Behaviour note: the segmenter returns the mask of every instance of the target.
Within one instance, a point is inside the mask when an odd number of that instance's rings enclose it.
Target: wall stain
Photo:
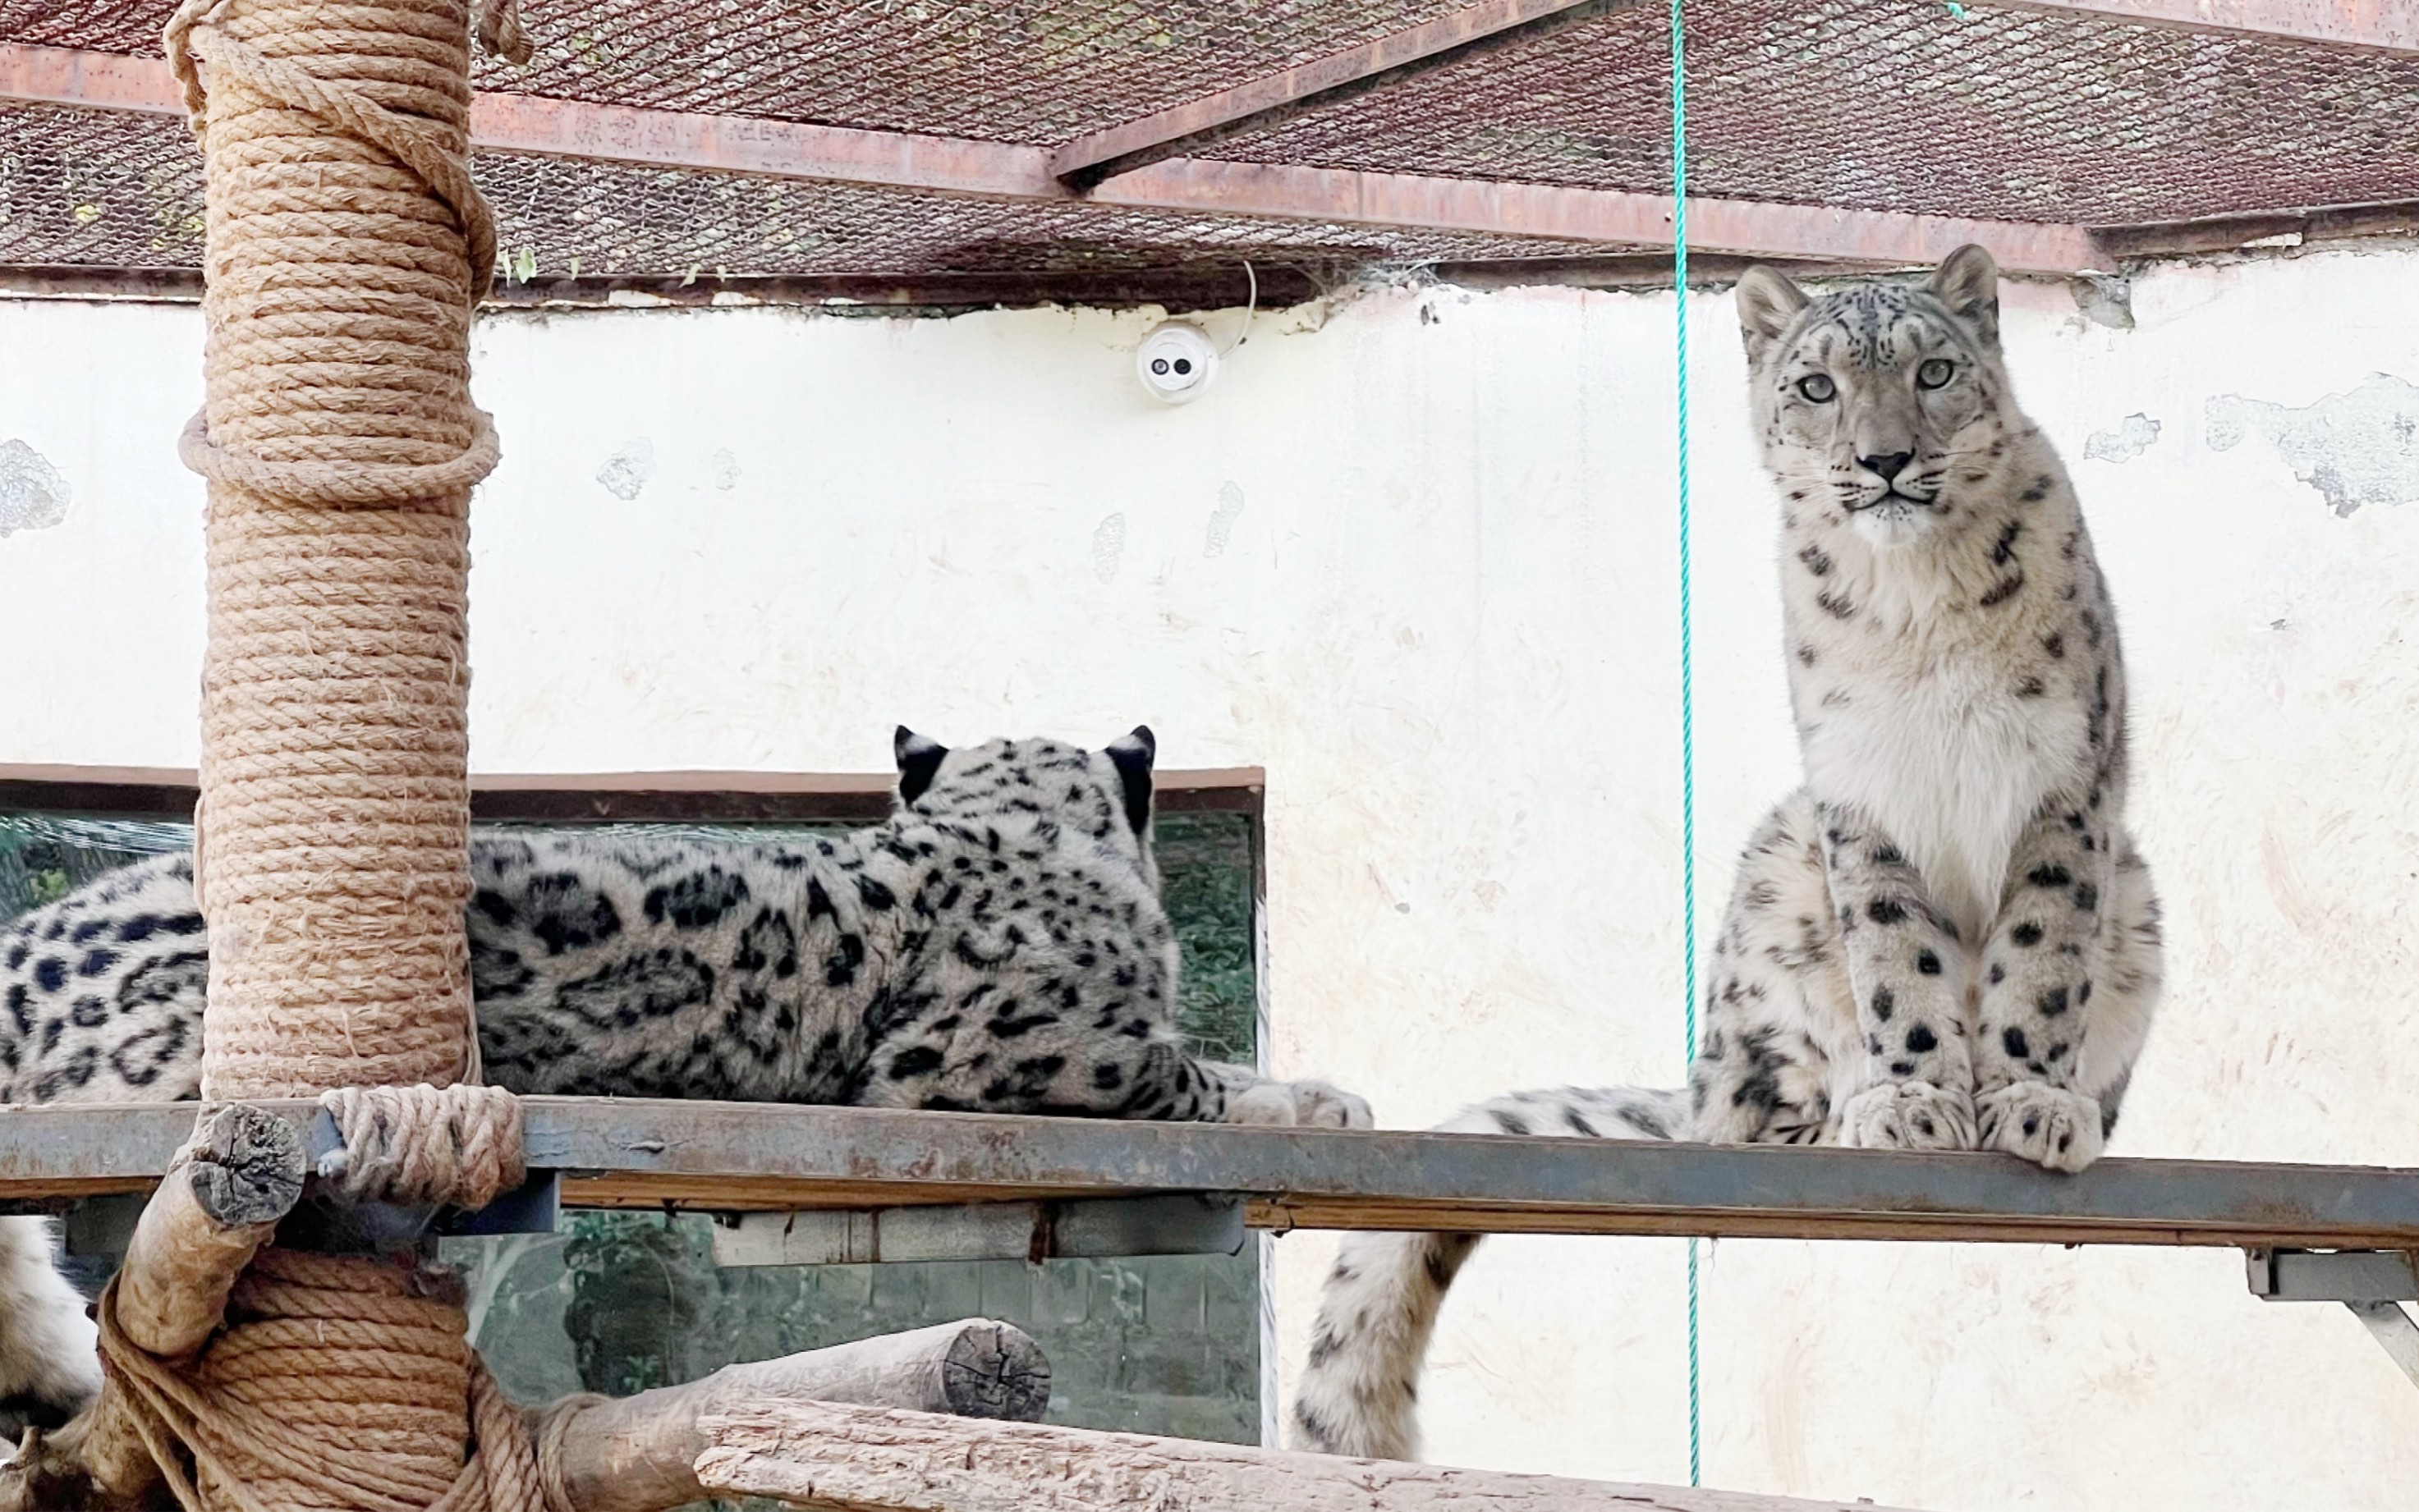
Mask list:
[[[1092,536],[1091,547],[1095,574],[1105,584],[1115,578],[1120,569],[1126,536],[1126,518],[1120,511],[1108,515],[1100,522]]]
[[[651,438],[639,437],[625,444],[608,458],[595,475],[596,480],[609,492],[624,501],[635,500],[656,471],[655,451]]]
[[[71,494],[69,484],[46,458],[20,438],[0,442],[0,538],[20,530],[39,529],[56,526],[64,520]]]
[[[1219,501],[1208,522],[1205,534],[1204,557],[1214,558],[1223,555],[1228,547],[1233,527],[1244,507],[1244,495],[1239,484],[1230,480],[1222,484],[1218,496]]]
[[[713,486],[719,491],[728,492],[733,489],[741,480],[742,470],[732,451],[727,448],[716,450],[710,460]]]
[[[2130,462],[2157,441],[2163,423],[2139,412],[2126,417],[2116,429],[2095,433],[2087,439],[2084,451],[2085,458],[2119,464]]]
[[[2266,437],[2301,481],[2319,491],[2338,516],[2348,516],[2365,504],[2394,505],[2419,501],[2419,387],[2393,375],[2377,373],[2348,393],[2332,394],[2300,409],[2230,394],[2211,397],[2206,405],[2208,445],[2215,451],[2230,451],[2253,431]]]

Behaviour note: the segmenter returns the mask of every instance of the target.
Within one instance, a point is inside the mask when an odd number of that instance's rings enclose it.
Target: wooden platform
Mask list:
[[[2006,1157],[1383,1132],[1351,1133],[795,1107],[533,1097],[525,1101],[531,1165],[561,1173],[565,1205],[724,1212],[888,1207],[1190,1192],[1243,1196],[1254,1227],[1293,1228],[2323,1248],[2419,1249],[2419,1170],[2109,1158],[2077,1178],[2050,1175]],[[0,1108],[0,1207],[35,1211],[85,1196],[147,1190],[193,1123],[193,1104]],[[310,1118],[313,1104],[271,1105],[298,1121]]]

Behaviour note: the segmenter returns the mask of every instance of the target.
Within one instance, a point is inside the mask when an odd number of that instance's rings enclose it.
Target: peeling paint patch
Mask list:
[[[1208,522],[1205,534],[1204,557],[1214,558],[1223,555],[1228,547],[1233,527],[1244,507],[1244,495],[1239,484],[1228,480],[1220,487],[1218,503]]]
[[[2136,326],[2131,305],[2130,279],[2124,276],[2086,275],[2072,281],[2070,285],[2079,313],[2093,323],[2115,329],[2133,329]]]
[[[735,488],[742,476],[742,471],[731,449],[724,448],[716,451],[710,460],[713,486],[719,491],[728,492]]]
[[[2095,433],[2087,439],[2084,453],[2087,458],[2119,464],[2130,462],[2157,441],[2162,428],[2161,422],[2138,412],[2126,417],[2116,429]]]
[[[64,520],[70,496],[69,485],[45,457],[21,439],[12,438],[0,443],[0,538],[20,530],[39,529],[56,526]]]
[[[1120,569],[1126,536],[1126,520],[1122,512],[1110,514],[1101,521],[1092,535],[1091,549],[1095,573],[1103,584],[1113,579]]]
[[[2389,374],[2373,374],[2349,393],[2329,395],[2305,407],[2294,408],[2230,394],[2211,397],[2206,407],[2208,445],[2215,451],[2230,451],[2253,431],[2266,437],[2301,481],[2318,490],[2339,516],[2347,516],[2364,505],[2419,502],[2419,387]]]
[[[639,437],[624,445],[610,456],[595,474],[596,479],[607,490],[624,501],[635,500],[657,470],[651,438]]]

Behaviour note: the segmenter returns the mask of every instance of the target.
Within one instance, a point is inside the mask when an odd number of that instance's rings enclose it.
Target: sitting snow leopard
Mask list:
[[[1980,248],[1951,255],[1921,287],[1866,282],[1814,298],[1771,269],[1750,269],[1737,287],[1756,432],[1780,497],[1786,662],[1808,781],[1749,839],[1707,973],[1703,1046],[1685,1091],[1567,1091],[1520,1093],[1474,1107],[1442,1127],[1461,1132],[2008,1152],[2057,1170],[2080,1170],[2100,1154],[2147,1035],[2162,980],[2159,916],[2148,872],[2126,830],[2125,679],[2111,601],[2069,481],[2048,440],[2016,408],[1999,352],[1995,264]],[[1368,1234],[1348,1237],[1326,1286],[1291,1428],[1298,1447],[1404,1459],[1417,1453],[1414,1388],[1439,1307],[1475,1235]]]
[[[1161,897],[1151,841],[1153,737],[1145,727],[1094,754],[1046,741],[1002,741],[955,752],[901,728],[896,813],[886,823],[851,832],[737,847],[578,832],[528,836],[481,832],[470,847],[474,893],[466,914],[486,1079],[516,1091],[1366,1128],[1366,1104],[1321,1082],[1273,1082],[1244,1067],[1195,1061],[1176,1040],[1177,942]],[[0,1100],[39,1103],[179,1099],[197,1096],[207,956],[187,854],[125,867],[0,929]],[[28,1420],[63,1418],[98,1388],[90,1323],[53,1263],[40,1219],[0,1218],[0,1403]]]

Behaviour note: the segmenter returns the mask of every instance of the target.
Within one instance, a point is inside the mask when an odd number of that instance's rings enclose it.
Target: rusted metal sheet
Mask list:
[[[2419,54],[2419,5],[2411,0],[1989,0],[1993,4],[2035,11],[2073,13],[2211,33],[2238,34],[2341,44],[2373,51]]]
[[[794,1107],[535,1097],[524,1104],[531,1166],[562,1173],[565,1205],[748,1211],[842,1209],[1190,1193],[1243,1196],[1258,1227],[2181,1245],[2401,1249],[2419,1247],[2419,1170],[2112,1158],[2075,1177],[2055,1176],[2002,1156],[1401,1133],[1356,1133]],[[100,1192],[141,1190],[155,1183],[193,1121],[191,1105],[0,1108],[0,1203],[23,1207]],[[301,1122],[316,1104],[270,1105]]]
[[[165,61],[158,58],[0,42],[0,99],[58,104],[147,114],[182,115],[187,113],[181,91]]]
[[[1640,0],[1486,0],[1422,24],[1072,140],[1054,152],[1051,171],[1078,189],[1087,189],[1107,177],[1288,120],[1294,115],[1391,85],[1484,51],[1525,45],[1550,32],[1636,5]]]
[[[1672,200],[1664,195],[1500,181],[1186,159],[1154,164],[1102,184],[1091,198],[1120,206],[1464,229],[1485,228],[1508,234],[1598,242],[1631,241],[1652,246],[1671,240]],[[1969,220],[1828,207],[1691,198],[1689,205],[1689,246],[1708,252],[1887,265],[1933,262],[1970,241],[1983,243],[2010,270],[2063,274],[2112,267],[2086,227]]]

